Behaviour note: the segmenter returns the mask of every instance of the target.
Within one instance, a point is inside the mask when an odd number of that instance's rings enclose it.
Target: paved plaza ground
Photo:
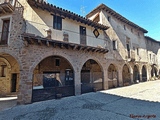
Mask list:
[[[21,105],[4,110],[3,109],[0,113],[0,120],[135,120],[160,120],[160,80],[156,80],[158,81],[152,81],[136,84],[129,86],[116,88],[114,89],[106,90],[99,92],[89,93],[78,96],[76,96],[68,97],[57,100],[52,100],[40,102],[35,103],[27,105]],[[1,102],[0,105],[2,105]]]

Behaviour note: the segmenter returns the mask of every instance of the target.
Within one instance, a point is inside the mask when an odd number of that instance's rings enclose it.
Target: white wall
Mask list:
[[[94,35],[93,32],[95,28],[92,27],[81,23],[76,21],[74,21],[71,19],[66,18],[62,19],[62,30],[59,30],[53,29],[53,16],[48,12],[44,10],[44,11],[40,9],[34,8],[34,9],[29,6],[28,3],[25,3],[26,5],[24,13],[24,17],[26,21],[26,32],[29,33],[37,35],[35,36],[47,37],[47,32],[44,30],[49,29],[52,31],[51,37],[52,35],[52,39],[55,40],[63,41],[64,36],[63,35],[64,31],[66,33],[68,33],[69,38],[69,42],[74,43],[80,44],[80,32],[79,27],[80,25],[86,27],[87,41],[87,45],[89,46],[93,46],[98,47],[96,46],[101,46],[103,47],[105,42],[104,39],[103,31],[102,30],[98,30],[100,34],[97,39]]]

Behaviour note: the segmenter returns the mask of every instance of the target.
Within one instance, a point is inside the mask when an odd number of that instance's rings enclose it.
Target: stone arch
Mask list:
[[[139,67],[136,63],[133,67],[133,79],[134,83],[136,83],[140,81],[140,74]]]
[[[122,70],[122,74],[123,84],[124,86],[132,84],[131,83],[131,69],[129,65],[125,64],[124,63]]]
[[[72,64],[74,63],[71,57],[68,55],[62,52],[57,52],[59,53],[55,52],[46,52],[48,53],[44,54],[38,58],[36,60],[31,67],[31,70],[29,70],[33,73],[34,68],[44,59],[50,56],[60,56],[64,58],[68,61],[69,61],[69,62],[75,71],[76,69],[76,67]]]
[[[151,77],[158,77],[158,69],[156,65],[152,65],[151,68]]]
[[[74,71],[73,67],[70,62],[65,58],[63,56],[57,55],[53,55],[45,58],[35,67],[33,77],[33,87],[32,98],[32,102],[34,102],[51,99],[57,98],[57,94],[61,94],[63,96],[68,96],[75,95],[74,92]],[[52,92],[46,91],[46,87],[48,90],[52,90]]]
[[[88,56],[86,58],[82,58],[82,61],[79,66],[80,66],[80,70],[81,70],[83,66],[87,61],[91,59],[92,60],[96,61],[100,67],[103,73],[104,70],[102,62],[99,61],[101,60],[96,58],[98,57]]]
[[[4,55],[8,55],[14,58],[18,64],[19,65],[19,69],[22,69],[21,61],[20,57],[16,55],[16,54],[11,51],[7,51],[6,49],[6,51],[0,50],[0,56],[1,56],[5,58]]]
[[[19,76],[20,72],[20,66],[16,59],[11,55],[7,53],[3,53],[5,52],[1,53],[0,52],[1,57],[0,55],[0,80],[1,78],[0,83],[0,95],[7,95],[11,93],[11,92],[17,92],[19,91],[20,75]],[[15,93],[16,96],[17,93]]]
[[[83,64],[83,65],[81,69],[81,91],[82,95],[84,93],[100,90],[104,89],[103,88],[104,82],[103,72],[103,69],[101,65],[101,64],[98,63],[100,62],[96,62],[99,60],[95,59],[97,60],[91,59],[90,58],[84,63]]]
[[[146,65],[143,65],[142,68],[142,80],[143,82],[147,81],[147,69]]]
[[[109,88],[113,88],[118,86],[118,71],[117,67],[113,64],[111,63],[108,68],[108,72],[109,84]]]

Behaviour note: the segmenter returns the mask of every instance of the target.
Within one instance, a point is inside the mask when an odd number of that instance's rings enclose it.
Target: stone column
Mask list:
[[[24,70],[20,71],[20,85],[18,97],[17,104],[26,104],[31,103],[32,97],[32,74],[33,73],[29,72],[29,70]]]
[[[139,74],[140,78],[140,82],[143,82],[142,77],[142,71],[140,70]]]
[[[81,93],[81,72],[77,70],[76,69],[74,76],[76,76],[74,78],[75,82],[74,80],[75,88],[75,95],[80,95]]]
[[[123,80],[122,71],[123,67],[122,69],[118,70],[118,78],[119,82],[118,82],[120,87],[123,86]]]
[[[107,69],[104,69],[103,74],[103,88],[104,90],[108,89],[108,74]]]
[[[131,80],[131,84],[134,84],[133,76],[133,72],[130,73]]]

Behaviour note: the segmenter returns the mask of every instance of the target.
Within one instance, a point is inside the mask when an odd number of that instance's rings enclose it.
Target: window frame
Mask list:
[[[53,29],[60,30],[62,30],[62,17],[55,15],[53,15]]]
[[[55,60],[55,66],[58,67],[60,66],[60,60],[61,59],[57,58]]]
[[[80,44],[87,45],[87,31],[86,27],[80,25],[79,27],[80,33]]]
[[[117,50],[117,40],[113,40],[112,43],[113,50]]]

